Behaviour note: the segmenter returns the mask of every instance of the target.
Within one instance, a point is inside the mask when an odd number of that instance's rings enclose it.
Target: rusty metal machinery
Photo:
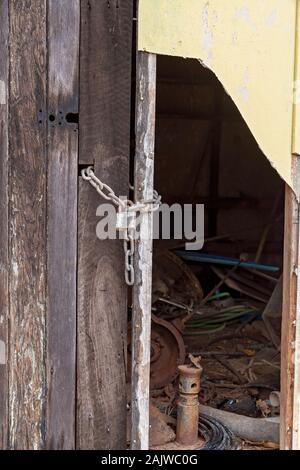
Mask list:
[[[186,319],[190,312],[179,306],[185,302],[196,304],[200,302],[203,297],[203,292],[200,284],[197,278],[185,263],[177,256],[173,253],[165,250],[159,250],[154,256],[153,279],[153,308],[151,330],[151,356],[150,379],[150,386],[152,390],[163,388],[172,382],[178,376],[178,366],[184,363],[185,357],[185,348],[182,333]],[[128,377],[131,377],[131,322],[128,326]]]
[[[198,395],[200,391],[200,381],[201,369],[187,365],[179,366],[179,395],[177,407],[177,418],[176,439],[179,444],[186,445],[195,445],[199,440],[198,433],[199,411]]]
[[[176,438],[173,438],[168,435],[169,440],[164,444],[163,442],[156,444],[151,448],[157,450],[225,450],[236,449],[236,444],[235,439],[231,431],[219,421],[214,418],[199,413],[199,404],[198,397],[200,389],[200,378],[202,370],[201,367],[195,367],[187,365],[178,366],[179,376],[178,392],[179,396],[176,407],[171,414],[167,414],[170,423],[176,422]],[[164,407],[162,406],[160,411],[164,412]]]
[[[226,450],[235,449],[236,445],[234,437],[231,431],[219,421],[203,414],[199,413],[199,404],[198,397],[200,390],[200,379],[202,368],[185,365],[179,366],[179,397],[177,405],[176,440],[177,445],[182,449],[215,450]]]
[[[152,314],[151,335],[151,354],[150,377],[150,386],[152,390],[161,388],[167,385],[175,379],[178,373],[178,365],[184,363],[185,355],[185,348],[183,339],[181,334],[176,327],[169,322],[161,319]],[[130,377],[131,359],[131,324],[129,324],[128,329],[128,373]]]
[[[153,305],[159,298],[163,298],[173,300],[182,304],[198,304],[203,299],[203,291],[199,281],[187,264],[182,261],[179,257],[172,252],[164,250],[159,250],[154,254],[153,265]]]

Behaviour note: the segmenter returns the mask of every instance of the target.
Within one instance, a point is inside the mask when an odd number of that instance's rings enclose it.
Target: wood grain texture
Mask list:
[[[79,0],[48,0],[48,145],[47,197],[48,201],[48,301],[47,324],[47,383],[48,387],[47,404],[47,429],[46,448],[57,449],[75,449],[75,406],[76,384],[76,280],[77,258],[77,191],[78,169],[78,124],[68,122],[69,116],[78,114],[78,101],[80,2]]]
[[[152,290],[152,248],[153,214],[149,212],[141,213],[140,224],[140,237],[136,240],[135,253],[135,283],[133,291],[132,347],[132,417],[131,448],[135,450],[149,449],[149,406],[150,372],[151,324]],[[135,196],[136,202],[151,200],[153,196],[154,161],[155,123],[156,79],[156,55],[138,51],[137,58],[136,119],[136,144],[135,167]]]
[[[77,449],[124,449],[126,445],[126,371],[125,360],[127,344],[127,289],[124,280],[124,258],[122,242],[118,240],[100,240],[96,238],[96,225],[99,220],[96,216],[97,206],[104,202],[86,181],[81,181],[79,193],[78,274],[78,350],[77,433]],[[95,174],[112,187],[117,195],[127,195],[129,176],[130,106],[131,75],[132,0],[112,0],[105,2],[91,0],[81,2],[81,49],[80,72],[80,164],[94,163]]]
[[[300,211],[299,198],[297,202],[298,212],[298,227],[297,250],[298,255],[296,264],[295,265],[295,269],[297,278],[296,295],[296,304],[294,325],[295,331],[295,336],[293,345],[294,353],[293,361],[294,371],[294,380],[293,387],[294,385],[293,402],[293,415],[292,438],[292,450],[300,450]],[[300,174],[299,155],[292,156],[298,160],[298,165],[297,182],[299,188],[300,182]]]
[[[123,278],[122,253],[121,247],[118,241],[96,239],[96,210],[100,202],[99,198],[92,188],[83,180],[80,185],[79,198],[79,263],[78,280],[79,284],[78,299],[78,342],[77,445],[78,449],[123,449],[126,445],[126,375],[125,364],[127,325],[127,313],[126,290]]]
[[[8,332],[8,92],[8,5],[7,0],[0,0],[0,449],[5,449],[7,445],[8,415],[8,366],[7,362]]]
[[[9,110],[10,114],[9,131],[10,166],[10,233],[10,314],[9,381],[9,447],[15,449],[38,449],[44,447],[45,437],[45,337],[46,293],[46,123],[39,118],[39,110],[46,110],[46,0],[26,1],[10,0],[9,5],[10,29],[10,95]]]
[[[300,336],[300,211],[299,200],[291,189],[286,185],[285,209],[284,246],[283,298],[282,330],[281,351],[281,424],[280,441],[281,449],[288,450],[300,450],[300,444]],[[300,160],[298,155],[292,155],[292,170],[293,186],[298,196],[300,193]]]
[[[289,450],[293,448],[294,407],[294,401],[295,389],[294,385],[295,379],[295,354],[296,324],[298,291],[297,282],[297,266],[299,271],[299,206],[297,202],[296,197],[292,190],[286,185],[285,201],[284,254],[283,287],[283,307],[282,316],[281,349],[281,406],[280,446],[281,450]],[[294,173],[300,174],[299,170]]]
[[[125,162],[120,167],[120,171],[126,171],[127,166],[130,111],[131,67],[132,22],[133,10],[133,0],[111,0],[107,1],[91,0],[82,0],[81,13],[80,92],[81,96],[80,109],[80,164],[89,164],[95,162],[96,170],[102,165],[102,154],[121,159],[125,157]],[[118,182],[119,186],[116,190],[124,190],[127,195],[127,188],[124,177]]]

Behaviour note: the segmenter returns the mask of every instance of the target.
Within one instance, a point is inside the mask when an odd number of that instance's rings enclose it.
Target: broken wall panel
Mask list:
[[[127,289],[124,277],[124,255],[122,242],[118,240],[98,240],[96,234],[96,209],[103,201],[89,183],[80,179],[79,189],[78,270],[77,387],[77,449],[122,449],[126,447],[126,369],[127,331]],[[93,164],[96,176],[112,187],[116,194],[126,196],[128,192],[129,170],[131,59],[133,2],[125,0],[102,2],[92,0],[81,2],[80,86],[80,142],[79,161],[81,166]]]
[[[139,36],[138,49],[152,53],[196,59],[214,72],[228,93],[233,99],[263,152],[280,175],[291,187],[292,173],[291,158],[293,126],[293,94],[295,90],[295,62],[297,58],[297,49],[295,45],[296,19],[298,0],[266,0],[262,2],[258,0],[245,1],[235,0],[228,2],[221,0],[189,0],[188,9],[186,0],[139,0]]]

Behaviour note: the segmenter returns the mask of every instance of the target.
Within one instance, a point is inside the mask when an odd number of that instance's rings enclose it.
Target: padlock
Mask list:
[[[128,229],[134,229],[135,227],[135,212],[133,211],[128,211],[128,209],[119,208],[116,219],[116,227],[117,231],[122,232],[126,232],[127,234]]]

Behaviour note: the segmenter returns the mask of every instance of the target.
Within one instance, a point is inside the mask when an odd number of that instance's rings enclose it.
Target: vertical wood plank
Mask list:
[[[121,240],[100,240],[96,238],[96,225],[99,220],[96,216],[97,206],[104,202],[87,182],[81,180],[79,194],[78,325],[78,365],[77,446],[81,449],[122,449],[126,447],[126,372],[125,359],[127,344],[127,291],[124,279],[124,257]],[[130,112],[132,23],[133,4],[132,0],[112,0],[108,2],[90,1],[81,1],[81,47],[80,70],[80,152],[79,156],[81,164],[94,164],[95,174],[112,187],[116,194],[126,196],[128,192],[129,170]]]
[[[48,276],[47,348],[47,382],[48,386],[47,407],[47,449],[75,449],[75,409],[76,375],[76,280],[77,258],[77,191],[78,169],[78,101],[80,0],[48,0],[48,130]]]
[[[299,135],[300,129],[300,111],[299,100],[294,103],[293,128],[293,151],[299,153],[294,153],[293,158],[295,170],[293,175],[294,185],[297,189],[298,202],[298,255],[296,267],[297,283],[295,322],[295,341],[294,345],[295,349],[294,360],[294,389],[293,412],[293,427],[292,446],[293,450],[300,450],[300,208],[299,204],[300,190],[300,158],[298,146],[300,137]],[[300,1],[297,0],[296,5],[296,34],[295,57],[295,83],[299,83],[300,75],[300,60],[299,56],[300,52]]]
[[[298,200],[294,205],[296,214],[296,206],[298,218],[297,221],[298,230],[297,237],[297,258],[295,266],[295,272],[297,280],[296,285],[296,298],[295,319],[293,324],[294,328],[294,342],[291,349],[294,350],[293,363],[294,380],[293,385],[293,414],[292,437],[292,450],[300,450],[300,208]],[[300,183],[300,170],[298,173],[298,186]],[[299,159],[298,155],[293,158]]]
[[[285,198],[284,252],[283,289],[283,302],[281,344],[281,407],[280,446],[282,450],[299,449],[298,435],[299,437],[299,403],[300,389],[299,385],[300,379],[299,369],[300,351],[300,247],[300,215],[299,204],[295,192],[286,185]],[[299,156],[293,154],[292,161],[292,176],[296,193],[300,195],[300,161]]]
[[[298,250],[297,243],[299,229],[298,218],[298,207],[294,193],[288,186],[286,186],[285,207],[284,248],[283,296],[282,329],[281,354],[281,408],[280,444],[281,450],[287,450],[292,448],[293,405],[294,381],[294,351],[296,308],[297,279],[294,267],[297,265]]]
[[[46,123],[40,117],[46,109],[46,0],[25,1],[9,0],[10,31],[10,96],[9,109],[10,115],[9,128],[10,170],[10,234],[10,321],[9,374],[9,447],[16,449],[36,449],[44,447],[45,435],[45,370],[46,256]]]
[[[8,337],[8,5],[7,0],[0,0],[0,449],[5,449],[7,445],[8,413],[8,368],[7,359]]]
[[[137,450],[148,449],[149,443],[149,397],[151,330],[152,282],[152,246],[153,214],[149,212],[141,213],[140,226],[140,238],[136,241],[135,256],[135,283],[133,291],[132,347],[132,419],[131,448]],[[136,144],[135,167],[135,195],[136,203],[153,199],[154,155],[156,84],[156,55],[138,51],[137,58],[137,81],[136,102]]]

